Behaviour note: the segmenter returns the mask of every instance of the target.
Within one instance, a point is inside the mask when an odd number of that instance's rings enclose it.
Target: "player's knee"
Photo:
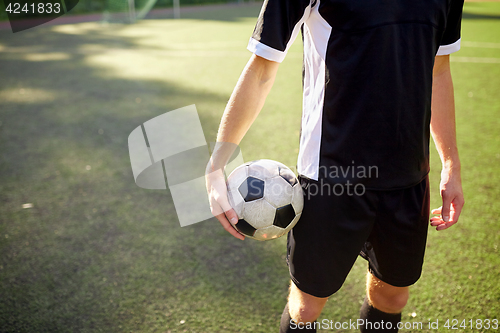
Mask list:
[[[314,322],[320,315],[327,300],[327,298],[319,298],[305,293],[299,290],[296,286],[292,284],[288,301],[289,309],[291,318],[297,323],[301,323]]]
[[[409,298],[409,287],[399,287],[393,286],[379,279],[370,273],[368,273],[367,280],[367,295],[372,306],[381,311],[388,313],[400,313],[405,306]]]
[[[400,313],[406,305],[408,301],[409,297],[408,288],[402,288],[397,291],[392,290],[386,293],[379,291],[370,293],[369,298],[372,305],[379,310],[388,313]]]
[[[289,301],[289,309],[291,318],[297,323],[305,324],[309,322],[314,322],[320,315],[322,311],[323,306],[318,304],[310,303],[306,304],[303,302],[297,302]]]

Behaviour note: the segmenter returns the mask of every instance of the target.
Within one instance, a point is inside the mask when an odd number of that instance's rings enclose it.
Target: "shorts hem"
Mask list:
[[[392,286],[399,287],[408,287],[414,284],[420,279],[421,275],[421,274],[415,279],[416,278],[406,281],[400,280],[387,278],[382,276],[370,267],[369,266],[368,270],[371,274],[380,280]]]

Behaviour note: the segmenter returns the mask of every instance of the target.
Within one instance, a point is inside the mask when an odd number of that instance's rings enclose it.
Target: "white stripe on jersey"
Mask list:
[[[309,17],[305,22],[303,30],[304,40],[304,76],[303,109],[300,144],[300,148],[297,166],[299,174],[315,180],[318,179],[322,126],[322,120],[324,103],[325,87],[325,63],[327,46],[331,31],[331,27],[323,18],[318,11],[320,1],[318,0]]]
[[[284,52],[272,48],[252,38],[250,40],[247,48],[253,53],[271,61],[282,62],[288,50],[296,38],[303,23],[304,47],[304,56],[303,109],[301,129],[300,148],[297,166],[299,174],[314,180],[318,179],[321,140],[321,131],[325,89],[325,62],[327,46],[331,31],[331,27],[318,12],[320,1],[318,0],[312,10],[310,4],[306,9],[303,16],[295,26]]]

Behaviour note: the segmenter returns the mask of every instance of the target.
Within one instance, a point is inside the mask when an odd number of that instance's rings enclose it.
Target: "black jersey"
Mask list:
[[[324,176],[334,182],[363,183],[367,188],[380,189],[402,188],[419,183],[429,171],[429,146],[433,63],[435,56],[449,54],[460,49],[460,31],[463,0],[265,0],[258,21],[248,47],[250,51],[269,60],[281,62],[298,34],[302,29],[304,47],[303,108],[298,166],[298,174],[316,180]]]

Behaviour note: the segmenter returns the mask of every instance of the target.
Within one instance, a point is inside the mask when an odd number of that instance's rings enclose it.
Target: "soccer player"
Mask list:
[[[315,323],[329,297],[340,288],[359,254],[368,260],[367,295],[361,309],[361,332],[396,332],[402,311],[409,297],[409,287],[419,279],[423,262],[429,219],[429,142],[431,133],[442,161],[441,184],[442,207],[432,211],[431,226],[444,230],[456,223],[464,204],[460,174],[460,164],[456,144],[453,88],[448,55],[460,49],[460,31],[463,0],[356,0],[265,0],[248,47],[253,53],[236,86],[223,115],[217,138],[218,142],[239,144],[261,109],[274,80],[280,63],[298,34],[302,32],[304,49],[303,88],[303,111],[297,168],[305,196],[304,209],[300,220],[288,236],[288,261],[291,278],[290,294],[282,316],[280,332],[316,332]],[[218,178],[206,179],[212,211],[225,229],[239,239],[245,238],[233,228],[229,221],[237,222],[237,216],[228,204],[221,173]],[[359,186],[353,195],[353,185]]]

